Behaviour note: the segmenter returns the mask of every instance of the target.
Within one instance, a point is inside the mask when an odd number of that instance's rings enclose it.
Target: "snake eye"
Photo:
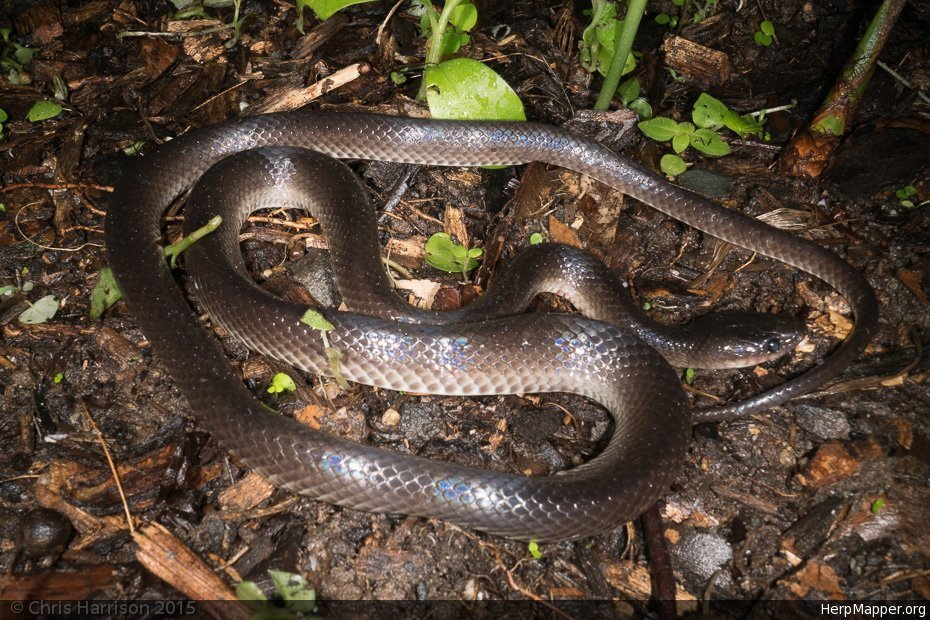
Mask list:
[[[776,353],[780,351],[781,347],[781,343],[780,339],[776,337],[772,337],[763,342],[763,348],[766,352],[771,353]]]

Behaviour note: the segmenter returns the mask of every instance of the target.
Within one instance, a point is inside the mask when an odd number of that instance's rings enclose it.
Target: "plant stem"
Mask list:
[[[162,248],[166,258],[170,259],[171,268],[175,268],[176,264],[177,258],[193,244],[200,239],[216,230],[222,222],[222,216],[217,215],[210,219],[208,223],[186,236],[176,243]]]
[[[615,39],[615,51],[607,74],[593,109],[598,110],[607,110],[617,90],[628,57],[631,52],[633,42],[646,6],[646,0],[629,0],[629,6],[618,38]]]
[[[431,34],[429,40],[425,62],[424,77],[417,95],[417,99],[423,101],[426,97],[426,72],[441,61],[442,41],[444,33],[447,27],[453,10],[460,4],[463,0],[448,0],[437,18],[430,0],[424,2],[430,22]]]

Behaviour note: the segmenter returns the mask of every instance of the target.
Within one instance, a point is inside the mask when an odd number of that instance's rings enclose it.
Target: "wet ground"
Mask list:
[[[630,599],[611,608],[625,613],[643,606],[650,589],[642,533],[636,523],[586,541],[540,545],[541,557],[532,557],[526,545],[428,520],[347,510],[281,492],[246,472],[187,417],[187,407],[122,303],[98,321],[88,317],[92,289],[106,260],[102,232],[108,184],[118,175],[122,149],[235,116],[324,79],[351,63],[366,62],[363,73],[314,101],[312,106],[411,114],[417,84],[395,85],[388,73],[423,60],[413,18],[396,14],[375,41],[389,6],[359,6],[321,26],[309,17],[306,38],[296,31],[294,11],[285,3],[249,3],[241,41],[227,49],[230,31],[200,36],[116,36],[121,33],[196,30],[230,21],[231,11],[207,8],[204,23],[170,21],[166,7],[99,0],[76,7],[4,1],[11,40],[39,51],[19,74],[24,84],[3,83],[3,205],[0,221],[0,284],[13,287],[2,299],[0,434],[8,448],[0,454],[0,569],[7,573],[3,598],[52,592],[101,598],[180,598],[180,594],[141,565],[97,432],[103,437],[120,476],[129,511],[137,524],[160,522],[229,584],[246,578],[267,585],[268,568],[304,574],[322,599]],[[894,190],[912,184],[927,199],[928,106],[886,72],[878,71],[830,172],[820,181],[792,179],[775,171],[781,147],[804,124],[832,84],[874,8],[840,2],[721,4],[702,24],[685,26],[677,35],[723,53],[732,67],[728,81],[701,86],[669,79],[657,48],[670,33],[647,16],[634,48],[644,52],[639,72],[654,110],[685,119],[702,89],[742,112],[797,101],[796,108],[770,116],[770,143],[730,141],[731,156],[692,161],[725,187],[721,202],[748,215],[769,217],[837,253],[865,274],[881,302],[881,332],[837,384],[748,420],[695,427],[687,463],[660,507],[683,611],[698,599],[908,599],[929,597],[930,399],[924,330],[930,325],[930,211],[902,206]],[[695,407],[742,398],[811,368],[845,336],[850,320],[843,300],[822,283],[781,264],[731,248],[572,173],[535,166],[503,170],[448,170],[362,163],[355,166],[382,207],[382,236],[396,261],[414,270],[401,278],[441,283],[433,305],[449,309],[467,301],[475,289],[421,263],[424,238],[443,228],[489,250],[479,281],[503,266],[533,233],[584,246],[604,259],[658,321],[683,322],[707,312],[736,309],[801,315],[812,331],[791,359],[744,371],[697,371],[689,390]],[[303,374],[224,339],[231,363],[267,404],[335,434],[405,452],[503,471],[548,475],[593,455],[610,432],[610,417],[595,404],[567,395],[463,399],[413,395],[356,386],[344,391],[328,379]],[[518,2],[478,7],[481,18],[465,54],[488,61],[520,94],[532,119],[561,125],[592,104],[599,82],[578,69],[573,41],[584,25],[579,6]],[[277,223],[254,222],[244,230],[246,260],[259,282],[287,292],[286,272],[319,281],[319,231],[311,222],[277,215]],[[882,59],[926,92],[930,17],[915,4],[906,7]],[[610,130],[624,153],[653,167],[667,149],[645,139],[622,113]],[[23,120],[35,99],[50,93],[56,76],[68,86],[64,113],[38,124]],[[16,317],[44,295],[55,295],[62,305],[51,321],[27,326]],[[272,397],[264,389],[279,370],[307,381],[292,396]],[[763,17],[777,24],[775,46],[754,45],[751,34]],[[509,35],[491,35],[496,23],[510,26]],[[578,122],[580,130],[598,133],[598,123]],[[536,309],[563,306],[547,297]]]

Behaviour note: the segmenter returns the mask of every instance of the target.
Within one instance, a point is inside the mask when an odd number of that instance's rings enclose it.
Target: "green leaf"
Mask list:
[[[872,502],[871,507],[871,512],[876,515],[884,506],[886,500],[883,498],[879,498]]]
[[[660,168],[667,176],[677,176],[685,171],[687,167],[684,161],[676,155],[666,154],[660,160]]]
[[[21,65],[25,65],[29,63],[36,54],[38,50],[17,45],[14,54],[16,61]]]
[[[764,34],[770,36],[774,35],[775,31],[774,24],[770,21],[766,20],[761,22],[760,27],[760,31]]]
[[[64,377],[64,373],[58,372],[53,378],[53,383],[55,384],[59,384],[63,381]]]
[[[655,18],[656,23],[662,25],[666,25],[670,23],[670,16],[664,13],[659,13]]]
[[[98,273],[98,280],[92,292],[90,308],[90,319],[99,320],[107,310],[120,300],[122,295],[114,276],[111,268],[105,267]]]
[[[645,120],[651,118],[653,114],[653,111],[649,103],[644,99],[640,97],[629,103],[627,107],[637,113],[638,117]]]
[[[625,106],[639,97],[641,88],[638,78],[631,78],[631,79],[624,81],[618,88],[617,92]]]
[[[6,285],[1,287],[0,288],[0,295],[10,295],[17,290],[17,287],[13,285]]]
[[[62,112],[62,107],[60,104],[46,100],[40,100],[33,104],[27,115],[28,120],[32,122],[38,122],[53,118]]]
[[[730,130],[744,138],[753,135],[759,136],[762,132],[764,123],[756,120],[751,115],[742,116],[731,110],[727,110],[723,118],[723,124]]]
[[[713,156],[720,156],[728,154],[730,150],[729,146],[721,140],[720,136],[715,132],[709,129],[697,129],[691,136],[691,146],[703,153]]]
[[[684,377],[685,381],[688,385],[692,385],[695,377],[695,368],[686,368]]]
[[[335,326],[330,322],[317,310],[313,308],[308,308],[302,316],[300,322],[320,331],[326,332],[334,330]]]
[[[373,0],[297,0],[297,6],[299,14],[302,14],[302,10],[305,6],[311,8],[320,21],[325,21],[335,13],[349,6],[372,1]]]
[[[652,119],[640,122],[637,125],[643,133],[654,140],[664,142],[672,139],[678,132],[678,123],[672,119],[664,117],[657,117]]]
[[[643,302],[642,307],[642,311],[647,311],[651,310],[652,306],[653,305],[649,302]]]
[[[478,15],[476,7],[469,2],[465,2],[455,7],[452,11],[448,21],[460,30],[464,32],[470,31],[477,24]]]
[[[530,245],[537,245],[543,242],[544,238],[542,234],[537,232],[531,234],[529,241]]]
[[[241,582],[235,585],[235,589],[236,595],[239,600],[246,601],[263,601],[267,600],[266,597],[259,587],[253,582]]]
[[[404,84],[407,80],[407,76],[401,72],[393,71],[389,73],[392,81],[395,85],[399,85]]]
[[[0,123],[5,122],[8,118],[8,116],[6,112],[1,107],[0,110]]]
[[[458,58],[443,62],[433,67],[428,67],[424,73],[428,105],[433,118],[442,119],[498,120],[525,120],[523,104],[510,86],[495,72],[484,64],[468,58]]]
[[[687,148],[690,143],[690,134],[676,134],[672,139],[672,146],[673,150],[677,153],[681,153]]]
[[[528,543],[528,551],[531,556],[535,559],[539,559],[543,556],[539,549],[538,543],[534,540],[530,540]]]
[[[695,102],[692,113],[692,119],[697,127],[707,128],[709,127],[718,128],[722,126],[724,117],[728,109],[726,105],[706,93],[702,93]]]
[[[267,392],[273,394],[277,394],[285,392],[292,392],[296,390],[297,386],[290,376],[284,373],[276,373],[272,379],[271,383],[267,389]]]
[[[60,307],[58,302],[54,295],[48,295],[38,300],[22,313],[18,317],[19,321],[25,324],[39,324],[44,323],[54,317]]]
[[[475,248],[468,250],[461,245],[454,242],[447,233],[436,233],[430,237],[425,246],[425,259],[427,263],[436,268],[451,273],[466,273],[478,266],[476,258],[482,254],[481,248]],[[472,252],[478,250],[477,254]]]

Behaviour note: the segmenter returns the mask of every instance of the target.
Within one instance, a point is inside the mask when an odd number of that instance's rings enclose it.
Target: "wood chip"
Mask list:
[[[245,511],[254,508],[271,497],[276,487],[257,473],[251,472],[234,485],[224,490],[219,497],[220,505],[227,510]]]
[[[835,484],[856,474],[865,461],[874,459],[884,454],[884,449],[874,438],[867,438],[861,441],[849,442],[830,442],[822,444],[817,450],[805,469],[797,475],[797,480],[806,486],[817,487],[823,487]]]
[[[620,591],[624,597],[633,600],[648,600],[652,595],[651,577],[647,568],[630,562],[619,562],[617,563],[608,563],[604,570],[604,575],[609,584]],[[697,611],[698,607],[696,597],[676,584],[676,602],[678,614],[684,614]]]
[[[693,42],[678,36],[670,35],[665,38],[662,46],[665,56],[665,65],[681,74],[688,76],[705,88],[725,83],[729,77],[731,69],[728,57],[724,53]]]
[[[214,573],[212,568],[162,525],[154,523],[135,532],[133,538],[137,545],[136,559],[149,571],[191,599],[202,601],[199,611],[214,618],[238,620],[246,620],[251,617],[251,612],[247,606],[238,600],[230,587]]]
[[[549,233],[552,241],[559,243],[563,243],[578,248],[582,247],[581,242],[576,232],[553,216],[550,216],[548,222]]]

